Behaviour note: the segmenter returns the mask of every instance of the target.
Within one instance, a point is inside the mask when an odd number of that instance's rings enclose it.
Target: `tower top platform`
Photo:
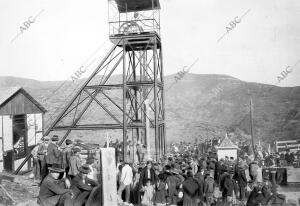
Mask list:
[[[155,32],[143,32],[138,34],[133,33],[126,35],[118,35],[110,36],[110,38],[111,42],[119,46],[123,46],[124,45],[130,49],[140,50],[149,49],[150,49],[155,43],[159,49],[161,46],[161,40],[159,35]]]
[[[160,4],[159,0],[115,0],[118,6],[118,11],[121,13],[134,12],[152,10],[156,10],[160,9]]]

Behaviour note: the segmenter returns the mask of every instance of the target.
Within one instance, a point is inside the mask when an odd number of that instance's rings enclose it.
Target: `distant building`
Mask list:
[[[0,173],[3,169],[8,172],[13,172],[21,163],[27,155],[43,136],[43,116],[46,111],[46,109],[39,103],[27,92],[22,87],[6,87],[4,88],[0,88]],[[23,168],[25,170],[29,168],[31,164],[30,160]]]
[[[221,143],[217,148],[216,146],[217,150],[218,159],[219,161],[222,157],[224,160],[225,156],[231,157],[235,157],[234,158],[236,161],[237,157],[238,146],[233,143],[228,137],[227,134],[224,139],[223,139]]]

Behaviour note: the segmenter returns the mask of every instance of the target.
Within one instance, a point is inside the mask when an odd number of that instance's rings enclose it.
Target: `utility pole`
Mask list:
[[[251,127],[251,131],[252,143],[252,147],[254,155],[254,158],[256,158],[254,143],[254,138],[253,123],[253,103],[251,98],[250,100],[250,113]]]

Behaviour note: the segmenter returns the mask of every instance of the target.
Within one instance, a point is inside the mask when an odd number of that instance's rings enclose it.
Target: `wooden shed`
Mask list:
[[[8,172],[13,172],[21,163],[34,146],[36,145],[43,135],[43,116],[46,111],[44,107],[33,98],[30,94],[20,87],[4,87],[0,89],[0,173],[3,169]],[[29,169],[31,163],[29,161],[23,170]]]

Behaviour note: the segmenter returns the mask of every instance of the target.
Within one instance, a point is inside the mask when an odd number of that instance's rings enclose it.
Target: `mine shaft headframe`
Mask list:
[[[160,37],[160,9],[161,9],[159,0],[108,0],[109,32],[110,37],[116,37],[116,36],[120,37],[126,35],[136,35],[154,33],[158,34]]]

